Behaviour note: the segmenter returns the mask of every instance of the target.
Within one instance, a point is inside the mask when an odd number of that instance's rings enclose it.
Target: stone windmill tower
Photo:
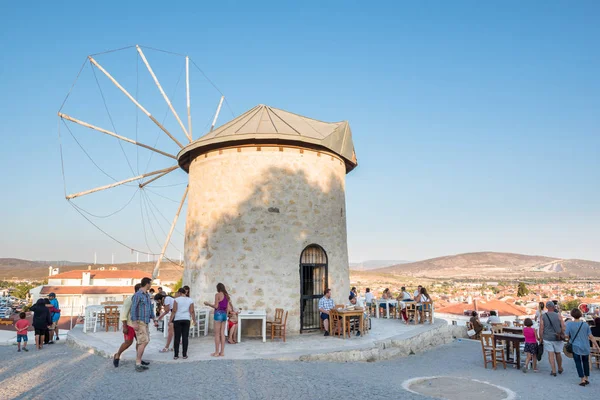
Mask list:
[[[185,234],[185,263],[184,282],[190,285],[195,300],[210,300],[218,282],[226,283],[236,307],[247,309],[266,309],[271,315],[277,307],[289,311],[288,331],[297,332],[319,328],[318,301],[326,287],[331,288],[335,302],[346,302],[349,289],[349,278],[345,202],[345,175],[358,165],[348,122],[326,123],[264,105],[259,105],[184,147],[177,156],[180,167],[189,173],[188,209]]]
[[[223,282],[230,290],[235,306],[247,309],[266,309],[270,314],[278,307],[288,311],[288,331],[295,332],[319,328],[318,301],[326,287],[331,288],[336,302],[347,302],[349,283],[345,203],[345,175],[357,166],[350,127],[347,122],[327,123],[263,105],[257,106],[213,131],[224,97],[223,93],[209,133],[193,140],[190,86],[190,64],[206,78],[205,74],[188,56],[137,45],[88,56],[59,110],[58,138],[62,124],[79,144],[69,127],[77,125],[117,140],[120,146],[124,143],[136,146],[136,161],[139,149],[162,158],[160,170],[148,171],[151,158],[147,160],[145,172],[119,181],[101,168],[81,146],[83,152],[97,168],[114,182],[67,195],[62,146],[60,150],[65,196],[71,206],[104,234],[133,253],[158,256],[152,275],[156,279],[186,198],[188,202],[185,236],[185,260],[184,283],[191,286],[193,296],[197,302],[210,299],[218,282]],[[145,252],[127,245],[94,224],[88,217],[105,218],[124,210],[133,197],[124,206],[107,215],[90,214],[74,202],[82,197],[117,188],[140,191],[140,204],[146,198],[146,217],[151,204],[147,193],[160,179],[181,169],[188,173],[188,186],[183,194],[160,253]],[[150,64],[145,51],[180,58],[185,71],[185,103],[187,114],[187,127]],[[112,129],[96,125],[97,113],[89,115],[94,118],[86,123],[79,114],[93,107],[83,107],[67,102],[82,72],[87,66],[92,70]],[[126,119],[116,119],[125,133],[135,128],[135,139],[117,130],[96,74],[102,75],[120,92],[135,105],[136,114],[129,114],[120,103],[118,116],[135,115],[135,123],[128,124]],[[177,124],[161,122],[148,110],[159,107],[151,98],[138,96],[139,65],[144,65]],[[99,60],[107,54],[137,52],[135,75],[123,75],[133,81],[125,85],[105,68]],[[138,111],[156,125],[157,133],[168,135],[170,147],[157,148],[158,136],[148,145],[138,138]],[[134,171],[122,146],[122,152],[133,175]],[[82,93],[86,94],[91,86],[83,85]]]

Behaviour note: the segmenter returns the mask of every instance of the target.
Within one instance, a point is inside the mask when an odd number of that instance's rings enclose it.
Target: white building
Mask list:
[[[96,270],[76,270],[60,273],[58,268],[49,267],[50,274],[47,285],[39,286],[30,290],[33,304],[40,298],[45,298],[50,293],[55,293],[61,307],[61,316],[80,315],[87,305],[98,305],[104,302],[114,301],[118,302],[122,301],[128,296],[132,295],[135,284],[140,282],[142,278],[151,276],[152,274],[138,270],[118,270],[114,267],[106,270],[102,267]],[[160,281],[157,279],[152,282],[156,285],[160,285]]]

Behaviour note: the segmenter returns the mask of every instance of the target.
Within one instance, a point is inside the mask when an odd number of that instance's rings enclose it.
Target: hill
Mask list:
[[[440,257],[417,262],[396,265],[385,268],[377,269],[373,272],[398,274],[408,276],[436,278],[467,278],[490,279],[523,277],[536,278],[562,277],[567,278],[600,278],[600,262],[574,259],[564,259],[541,256],[535,256],[507,253],[484,252],[469,253]]]
[[[94,270],[103,267],[108,268],[114,266],[121,270],[140,270],[149,273],[150,277],[155,265],[154,262],[127,263],[119,264],[96,264],[96,265],[85,263],[78,264],[73,262],[57,262],[35,261],[10,258],[0,258],[0,280],[18,280],[41,281],[48,277],[48,267],[51,265],[55,267],[60,264],[60,272],[64,272],[81,269],[87,269],[90,264]],[[183,271],[183,267],[165,260],[161,265],[160,270],[160,279],[163,281],[176,281],[181,278]]]
[[[366,271],[374,269],[383,268],[400,264],[408,263],[411,261],[397,260],[370,260],[357,263],[350,263],[349,265],[351,270],[360,271]]]

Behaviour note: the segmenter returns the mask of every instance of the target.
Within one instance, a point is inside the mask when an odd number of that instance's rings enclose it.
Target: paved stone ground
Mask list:
[[[577,386],[578,380],[572,360],[567,360],[564,374],[555,378],[549,375],[549,365],[545,361],[540,364],[541,373],[524,374],[512,368],[493,370],[483,368],[479,342],[464,341],[452,343],[418,355],[375,363],[339,363],[257,360],[234,360],[202,361],[178,364],[152,363],[149,371],[138,373],[134,371],[132,361],[123,361],[122,366],[116,369],[112,365],[112,361],[66,346],[62,343],[48,346],[41,351],[32,350],[28,353],[17,353],[15,347],[0,347],[0,399],[40,399],[44,398],[69,399],[132,399],[144,397],[165,396],[192,399],[340,399],[359,398],[380,399],[429,399],[423,396],[405,391],[402,386],[403,381],[420,376],[453,376],[478,379],[511,389],[522,399],[542,399],[563,400],[596,398],[600,382],[600,373],[596,368],[591,375],[592,384],[585,388]],[[484,391],[479,398],[488,399]]]

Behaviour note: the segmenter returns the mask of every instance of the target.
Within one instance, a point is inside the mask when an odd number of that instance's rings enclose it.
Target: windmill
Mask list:
[[[92,121],[79,118],[77,114],[65,110],[65,106],[82,73],[84,67],[89,66],[92,70],[98,84],[97,74],[105,78],[143,115],[167,138],[174,144],[176,149],[181,149],[193,141],[192,118],[190,87],[190,64],[198,69],[201,73],[220,94],[220,99],[212,120],[210,130],[212,131],[218,119],[224,100],[224,96],[206,76],[202,70],[188,56],[137,45],[87,56],[86,60],[80,70],[58,113],[59,121],[59,139],[61,123],[69,128],[68,124],[80,126],[101,135],[109,136],[119,141],[119,147],[123,142],[173,162],[170,166],[142,173],[121,180],[112,179],[114,182],[67,194],[65,182],[65,199],[90,222],[94,224],[88,217],[81,213],[81,208],[74,204],[72,200],[112,190],[123,185],[136,185],[141,190],[178,170],[177,154],[142,141],[117,132],[111,115],[109,115],[113,129],[103,126]],[[159,121],[142,103],[137,94],[137,90],[128,89],[119,76],[110,72],[110,68],[105,67],[101,59],[104,54],[127,51],[132,51],[135,49],[137,60],[144,68],[158,90],[155,94],[160,96],[177,123],[176,131],[165,126],[164,122]],[[180,57],[185,69],[185,100],[186,110],[181,114],[177,111],[172,98],[168,95],[157,74],[150,63],[145,50],[159,51]],[[116,241],[136,252],[138,258],[139,252],[158,257],[152,275],[154,279],[158,276],[162,262],[188,193],[188,185],[185,189],[179,200],[177,209],[171,221],[170,226],[159,253],[140,251],[115,238],[110,234],[99,228],[103,232]],[[102,98],[106,105],[105,95],[102,91]],[[63,157],[63,150],[61,145],[61,161]],[[65,170],[63,161],[63,178]]]

